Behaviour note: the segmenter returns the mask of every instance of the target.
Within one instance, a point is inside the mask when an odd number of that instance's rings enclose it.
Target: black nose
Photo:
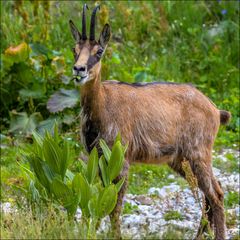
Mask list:
[[[85,72],[86,70],[86,66],[75,66],[72,68],[76,71],[81,72]]]

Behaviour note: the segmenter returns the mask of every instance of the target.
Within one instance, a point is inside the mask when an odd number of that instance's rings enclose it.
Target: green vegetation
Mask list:
[[[103,1],[99,15],[98,33],[105,22],[110,22],[112,29],[112,39],[105,55],[102,68],[102,79],[118,79],[126,82],[159,81],[182,82],[191,82],[213,100],[219,108],[229,110],[233,117],[229,126],[220,131],[216,144],[232,145],[238,141],[239,125],[239,76],[238,63],[239,47],[238,2],[216,1],[209,2],[205,1],[180,3],[176,1],[150,2],[119,2]],[[82,1],[76,1],[69,3],[65,1],[49,1],[20,1],[1,1],[3,12],[2,17],[1,54],[1,104],[1,130],[6,134],[8,129],[13,133],[29,134],[35,127],[39,132],[44,128],[51,128],[55,120],[62,123],[64,129],[74,128],[75,117],[79,112],[78,102],[79,96],[74,89],[71,79],[71,70],[73,63],[72,49],[74,42],[68,29],[68,19],[73,19],[76,23],[80,22],[79,14],[82,10]],[[55,91],[51,99],[59,99],[53,107],[48,107],[53,113],[49,112],[46,108],[47,101]],[[89,3],[90,10],[94,3]]]
[[[240,170],[239,165],[239,157],[235,156],[234,155],[234,154],[229,153],[224,156],[226,159],[227,160],[223,163],[222,159],[218,157],[214,158],[213,165],[218,168],[226,172],[230,172],[230,173],[234,172],[239,173]]]
[[[55,185],[56,189],[60,187],[74,195],[73,176],[84,175],[89,185],[101,182],[96,172],[96,181],[91,175],[86,175],[88,166],[77,158],[84,150],[79,137],[79,93],[74,86],[71,73],[74,60],[72,49],[74,44],[67,21],[71,19],[80,27],[83,1],[29,1],[17,0],[15,1],[1,1],[1,56],[0,63],[1,85],[0,134],[1,160],[1,202],[10,202],[22,211],[14,214],[4,214],[1,228],[2,238],[36,238],[51,238],[62,239],[83,237],[84,231],[78,223],[69,220],[65,213],[59,210],[59,205],[64,205],[72,215],[76,209],[70,207],[62,195],[51,187],[54,178],[50,177],[51,183],[44,180],[43,161],[50,169],[52,160],[59,158],[48,158],[48,154],[54,149],[65,154],[63,147],[72,151],[62,169],[54,169]],[[102,64],[102,80],[115,79],[125,82],[144,82],[159,81],[192,83],[205,94],[221,109],[229,110],[232,114],[230,125],[221,127],[214,146],[218,151],[223,147],[239,148],[239,110],[239,1],[212,1],[101,1],[101,9],[98,15],[97,33],[107,21],[112,27],[112,38],[106,51]],[[186,181],[175,175],[174,179],[167,177],[174,172],[166,166],[157,166],[136,164],[130,167],[129,187],[128,192],[134,194],[145,194],[150,187],[161,187],[176,181],[182,186],[186,186]],[[111,152],[102,141],[103,156],[98,159],[101,173],[105,172],[101,189],[107,189],[122,165],[118,165],[112,175],[108,173]],[[213,165],[227,172],[239,172],[238,160],[230,154],[224,163],[217,157]],[[226,195],[225,204],[227,209],[239,203],[237,193],[231,192]],[[51,134],[45,135],[46,130],[51,131],[56,121],[60,130],[59,140],[54,139]],[[37,140],[46,141],[54,146],[52,150],[39,146]],[[130,213],[136,210],[134,206],[125,204],[124,213]],[[174,239],[181,238],[181,232],[174,232]],[[87,3],[91,10],[96,2],[92,1]],[[171,229],[163,236],[170,239]],[[43,175],[37,174],[40,166]],[[26,215],[26,208],[31,210]],[[90,19],[88,14],[87,20],[89,25]],[[48,203],[43,207],[42,202]],[[24,152],[27,157],[23,158]]]
[[[231,192],[228,192],[224,199],[224,203],[226,207],[231,208],[229,207],[233,207],[238,204],[239,206],[240,204],[240,202],[239,193],[234,191],[229,191]]]
[[[23,239],[82,239],[84,238],[82,225],[74,221],[70,221],[65,213],[59,209],[53,206],[49,207],[45,211],[41,211],[34,213],[31,211],[27,211],[24,209],[12,214],[7,213],[2,215],[1,220],[1,239],[19,239],[19,235]]]
[[[124,214],[132,214],[133,212],[138,210],[138,206],[136,205],[131,205],[131,204],[127,202],[124,204],[123,213]]]
[[[173,211],[168,211],[164,214],[164,218],[166,221],[173,220],[183,220],[183,216],[177,211],[175,211],[171,210]]]
[[[115,184],[112,182],[120,173],[123,167],[124,161],[124,155],[128,146],[121,146],[121,138],[118,134],[111,151],[103,140],[100,141],[100,145],[104,154],[98,159],[98,150],[94,147],[89,156],[87,164],[80,159],[81,171],[75,174],[70,171],[69,167],[74,158],[73,148],[71,148],[68,140],[64,140],[59,134],[57,125],[56,124],[52,135],[47,131],[43,137],[33,131],[33,143],[31,147],[23,150],[22,154],[26,161],[30,163],[31,169],[21,165],[20,166],[26,173],[29,179],[28,188],[24,191],[30,195],[30,203],[41,204],[40,200],[47,205],[50,203],[58,204],[66,209],[70,218],[73,219],[79,206],[82,212],[82,220],[86,228],[82,238],[96,238],[96,226],[97,222],[107,215],[111,213],[117,202],[117,194],[120,190],[124,182],[124,177]],[[100,172],[98,175],[98,168],[100,168]]]

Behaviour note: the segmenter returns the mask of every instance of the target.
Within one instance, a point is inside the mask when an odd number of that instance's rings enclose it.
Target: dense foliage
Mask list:
[[[33,211],[26,215],[26,208],[30,210],[27,200],[48,198],[43,193],[44,186],[40,184],[38,176],[34,174],[34,162],[30,159],[30,163],[22,158],[22,149],[33,151],[36,141],[32,135],[35,129],[39,138],[46,138],[60,151],[58,141],[51,142],[52,135],[43,135],[45,129],[51,129],[57,120],[61,134],[60,147],[63,142],[69,141],[75,154],[68,157],[74,163],[67,165],[68,171],[63,170],[55,181],[56,188],[60,187],[73,192],[69,172],[76,176],[83,169],[79,156],[84,149],[79,140],[79,92],[75,87],[72,80],[72,68],[74,60],[72,49],[74,42],[67,22],[72,19],[80,29],[82,8],[84,1],[62,1],[14,0],[1,2],[1,57],[0,61],[1,71],[0,119],[1,175],[1,203],[8,202],[19,208],[18,216],[7,216],[1,229],[6,237],[19,236],[19,234],[28,238],[62,238],[62,239],[79,237],[83,227],[68,222],[61,210],[56,215],[55,206],[44,212],[41,203],[36,209],[38,218]],[[102,62],[102,80],[114,79],[126,82],[143,82],[160,81],[192,83],[215,103],[218,108],[230,111],[233,118],[227,127],[221,127],[216,141],[213,165],[227,173],[238,172],[239,166],[235,154],[228,153],[225,162],[217,156],[218,150],[227,147],[236,148],[239,141],[239,20],[239,1],[179,1],[101,1],[101,8],[97,15],[97,34],[106,22],[110,23],[112,30],[112,37]],[[177,181],[180,186],[185,187],[187,183],[181,178],[167,178],[173,172],[166,166],[134,165],[130,168],[128,193],[145,195],[150,187],[162,187]],[[99,159],[100,172],[107,169],[111,154],[105,143],[101,142],[104,156]],[[233,190],[226,193],[225,206],[234,206],[239,202],[238,193]],[[165,219],[181,219],[181,215],[173,211],[166,214]],[[102,189],[106,189],[114,176],[105,175]],[[134,207],[125,204],[124,212],[135,211]],[[65,204],[62,196],[55,192],[58,203]],[[90,10],[97,1],[87,1]],[[39,167],[47,155],[42,159],[35,162]],[[89,27],[90,11],[87,20]]]
[[[239,58],[239,27],[238,22],[239,6],[237,1],[220,1],[180,2],[176,1],[150,2],[123,1],[118,2],[106,1],[102,2],[98,20],[98,33],[105,22],[110,22],[112,29],[112,38],[103,61],[102,74],[102,79],[116,79],[127,82],[173,81],[178,82],[191,82],[213,100],[219,108],[231,111],[233,118],[228,130],[236,132],[239,124],[238,98],[239,94],[238,62]],[[40,130],[51,127],[55,119],[65,125],[73,124],[79,111],[78,94],[74,89],[71,79],[71,70],[73,63],[73,55],[71,49],[74,43],[68,27],[68,20],[73,19],[79,27],[81,22],[82,1],[36,1],[1,1],[2,6],[1,63],[1,74],[2,78],[1,87],[1,130],[10,128],[11,132],[29,134],[36,127]],[[55,102],[51,110],[56,113],[52,114],[46,108],[47,101],[54,92],[61,88],[56,98],[61,99],[62,106]],[[95,2],[89,2],[88,4],[91,10]],[[236,135],[230,139],[233,143],[236,139]],[[75,105],[76,109],[70,109]]]
[[[47,207],[49,203],[56,203],[64,207],[67,211],[70,219],[74,219],[78,207],[80,207],[82,212],[82,220],[86,227],[85,233],[82,238],[96,238],[96,224],[101,219],[112,212],[117,202],[117,194],[120,190],[126,177],[122,177],[115,185],[113,182],[122,170],[124,163],[124,155],[127,149],[127,145],[123,146],[121,143],[121,138],[119,134],[114,143],[111,151],[106,144],[104,140],[101,140],[101,148],[104,154],[99,158],[97,149],[94,147],[89,156],[88,162],[80,161],[81,170],[75,174],[69,170],[70,165],[76,157],[73,145],[70,144],[69,140],[63,138],[59,135],[57,125],[55,125],[52,136],[47,130],[44,137],[33,131],[33,137],[34,141],[30,149],[28,146],[22,153],[23,156],[28,163],[30,163],[31,169],[22,165],[19,166],[25,171],[30,183],[28,188],[25,189],[26,195],[31,204],[37,203],[39,205],[43,202]]]

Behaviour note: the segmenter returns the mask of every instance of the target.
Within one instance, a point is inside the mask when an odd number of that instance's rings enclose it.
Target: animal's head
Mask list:
[[[75,81],[75,84],[82,85],[94,79],[99,73],[101,66],[100,62],[109,41],[111,33],[110,32],[110,28],[109,24],[105,24],[98,40],[95,39],[95,19],[97,10],[101,7],[96,6],[93,11],[91,17],[89,38],[87,37],[86,26],[86,9],[89,9],[85,3],[83,7],[82,22],[82,33],[79,32],[77,28],[71,20],[69,22],[71,31],[74,38],[76,42],[75,46],[73,50],[75,61],[73,68],[73,73]]]

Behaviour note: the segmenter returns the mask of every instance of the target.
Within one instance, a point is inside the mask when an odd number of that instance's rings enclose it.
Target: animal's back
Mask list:
[[[106,121],[103,125],[107,127],[102,131],[101,136],[111,144],[118,131],[120,131],[125,142],[129,142],[129,149],[127,155],[130,161],[159,162],[165,161],[169,158],[181,152],[188,151],[191,146],[194,147],[198,144],[212,144],[218,129],[220,122],[219,111],[207,97],[191,85],[184,84],[164,83],[137,84],[127,84],[115,81],[107,81],[103,83],[105,95],[105,110],[104,115],[107,116]]]

